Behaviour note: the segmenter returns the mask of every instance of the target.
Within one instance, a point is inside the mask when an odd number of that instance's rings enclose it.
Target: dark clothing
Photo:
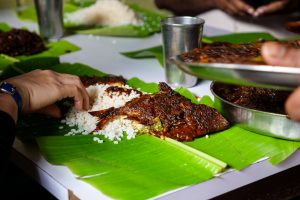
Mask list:
[[[11,148],[15,137],[16,131],[16,126],[14,121],[12,117],[8,114],[6,112],[0,111],[0,163],[0,177],[3,175],[4,171],[8,164]]]

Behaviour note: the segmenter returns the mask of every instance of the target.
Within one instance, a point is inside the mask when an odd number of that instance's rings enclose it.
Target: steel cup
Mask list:
[[[41,37],[47,40],[50,39],[59,39],[63,36],[64,32],[63,25],[63,0],[35,0],[35,5],[38,21],[39,26],[39,30]]]
[[[182,86],[185,87],[190,87],[194,86],[197,82],[197,77],[195,77],[185,73],[176,67],[177,66],[168,61],[170,58],[185,52],[192,50],[193,48],[197,48],[201,47],[201,42],[203,31],[203,26],[205,22],[202,18],[183,16],[182,17],[171,17],[163,19],[161,22],[163,45],[164,62],[166,82],[170,85],[174,87]]]

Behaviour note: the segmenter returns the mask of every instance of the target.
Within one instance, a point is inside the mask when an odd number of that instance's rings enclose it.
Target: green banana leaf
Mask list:
[[[56,42],[51,42],[47,44],[46,43],[47,50],[37,54],[26,56],[19,56],[16,58],[22,60],[26,59],[29,59],[39,57],[54,57],[63,55],[69,53],[74,52],[79,50],[81,49],[77,46],[65,40],[60,40]]]
[[[127,84],[133,88],[136,89],[140,89],[145,92],[150,93],[155,93],[159,91],[159,89],[158,84],[154,83],[146,83],[143,81],[135,77],[133,78],[132,78],[128,80],[127,79]]]
[[[284,160],[297,150],[300,146],[300,142],[288,141],[265,136],[248,131],[247,131],[236,126],[234,126],[229,129],[219,133],[212,134],[207,138],[202,138],[198,139],[193,142],[184,143],[194,148],[204,152],[221,160],[225,162],[233,168],[240,170],[250,165],[256,161],[260,159],[265,157],[269,157],[272,164],[277,164]]]
[[[156,58],[161,66],[163,66],[163,51],[162,46],[156,46],[154,47],[148,48],[140,50],[127,52],[121,52],[121,54],[127,57],[135,59],[155,58]]]
[[[55,71],[61,73],[65,73],[78,75],[85,76],[99,76],[97,77],[105,76],[106,74],[102,72],[83,64],[77,63],[72,64],[68,63],[60,63],[59,58],[57,57],[38,57],[34,58],[28,59],[18,62],[16,62],[12,64],[3,71],[0,75],[0,80],[3,80],[13,76],[19,75],[37,69],[47,69]]]
[[[241,43],[245,43],[254,42],[260,39],[265,40],[276,40],[276,38],[271,35],[272,34],[261,32],[255,32],[251,33],[236,33],[217,36],[209,37],[204,37],[202,40],[203,43],[222,42],[228,42],[236,44]],[[152,47],[144,49],[134,51],[126,52],[121,52],[121,54],[127,57],[135,59],[154,58],[156,58],[163,67],[163,51],[162,46],[154,46],[156,47]]]
[[[2,32],[6,32],[11,30],[11,28],[7,23],[1,22],[0,23],[0,31]]]
[[[212,178],[215,173],[205,166],[202,159],[173,145],[168,142],[152,136],[147,135],[143,135],[131,140],[123,141],[117,145],[107,141],[102,144],[98,144],[93,141],[93,136],[82,136],[68,137],[58,136],[38,137],[37,140],[42,153],[48,161],[58,165],[66,165],[77,175],[79,179],[87,182],[111,197],[117,199],[147,199],[177,188],[198,183]]]
[[[235,44],[244,43],[248,43],[255,42],[259,40],[276,40],[276,38],[270,34],[269,33],[261,32],[252,32],[248,33],[246,32],[244,33],[235,33],[223,35],[218,36],[206,37],[204,39],[206,43],[219,42],[227,42]]]
[[[265,136],[250,132],[234,126],[227,130],[199,138],[191,142],[180,143],[172,140],[164,140],[148,135],[141,135],[132,140],[124,140],[116,145],[100,136],[96,136],[104,141],[103,145],[93,141],[93,136],[64,136],[71,128],[65,125],[61,124],[59,120],[49,119],[38,116],[24,117],[20,122],[19,130],[22,137],[34,135],[40,148],[41,152],[50,163],[68,166],[78,178],[90,184],[112,198],[121,199],[142,199],[154,197],[168,191],[201,182],[212,178],[225,167],[226,163],[232,168],[240,170],[250,165],[257,160],[269,156],[271,164],[276,164],[284,160],[300,147],[300,142],[288,141]],[[15,63],[5,69],[0,79],[2,79],[3,74],[7,77],[33,70],[32,63],[36,63],[38,68],[55,70],[59,72],[70,73],[77,75],[90,75],[102,76],[106,74],[84,65],[59,63],[58,58],[35,58]],[[128,84],[135,88],[140,88],[149,92],[156,92],[158,88],[156,83],[148,84],[136,78],[128,80]],[[213,107],[214,102],[207,96],[201,98],[200,102],[185,88],[178,88],[177,91],[182,95],[192,99],[194,103],[202,103]]]
[[[0,70],[2,70],[8,66],[8,65],[18,61],[23,60],[39,57],[55,57],[80,50],[81,49],[77,46],[69,42],[64,40],[59,40],[61,41],[51,42],[46,44],[47,50],[43,51],[43,52],[32,55],[26,55],[14,57],[7,56],[9,55],[0,54]],[[11,27],[6,23],[1,22],[3,23],[0,23],[0,31],[6,32],[7,31],[11,30]]]
[[[129,7],[144,21],[143,25],[131,25],[112,27],[97,26],[91,27],[75,25],[67,21],[66,20],[64,24],[66,29],[70,31],[74,31],[75,33],[84,34],[89,34],[109,36],[137,37],[146,37],[153,34],[153,33],[160,32],[160,22],[162,18],[167,17],[169,13],[161,12],[157,9],[148,9],[144,7],[140,4],[129,2]],[[78,10],[83,7],[91,4],[91,1],[84,3],[76,2],[73,1],[69,2],[64,2],[64,13],[70,13]],[[37,22],[35,11],[34,7],[32,6],[18,13],[18,17],[23,20]]]
[[[0,70],[2,70],[6,68],[8,66],[15,62],[18,62],[19,60],[13,57],[8,56],[4,54],[0,54]]]

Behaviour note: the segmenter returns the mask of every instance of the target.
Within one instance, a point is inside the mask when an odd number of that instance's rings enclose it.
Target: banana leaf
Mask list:
[[[190,146],[217,158],[225,162],[233,168],[240,170],[250,165],[261,158],[268,157],[270,162],[273,164],[278,164],[284,160],[297,150],[300,146],[300,142],[277,139],[271,137],[265,136],[245,130],[234,125],[229,129],[218,133],[212,134],[207,138],[201,138],[194,141],[185,143]]]
[[[0,70],[2,70],[6,68],[8,66],[15,62],[18,62],[19,60],[13,57],[8,56],[4,54],[0,54]]]
[[[11,30],[11,28],[7,23],[1,22],[0,23],[0,32],[6,32]]]
[[[74,52],[79,50],[81,49],[77,46],[65,40],[61,40],[56,42],[51,42],[47,44],[46,43],[47,50],[37,54],[24,56],[19,56],[16,58],[22,60],[27,59],[39,57],[54,57],[63,55],[69,53]]]
[[[204,38],[206,43],[217,42],[227,42],[235,44],[244,43],[248,43],[255,42],[259,40],[276,40],[276,38],[270,34],[269,33],[261,32],[253,32],[249,33],[235,33],[218,36],[206,37]]]
[[[155,58],[156,58],[161,66],[163,66],[163,51],[162,46],[156,46],[154,47],[148,48],[140,50],[127,52],[121,52],[121,54],[127,57],[135,59]]]
[[[61,165],[63,164],[67,166],[77,175],[79,179],[87,182],[111,197],[117,199],[145,199],[156,196],[167,191],[200,182],[212,178],[214,173],[203,164],[201,159],[163,140],[147,135],[142,135],[133,140],[124,141],[116,145],[106,141],[102,144],[95,143],[92,136],[81,136],[69,137],[57,136],[39,137],[37,140],[39,144],[41,151],[45,158],[54,164]]]
[[[228,42],[236,44],[241,43],[245,43],[254,42],[260,40],[260,39],[265,40],[276,40],[276,38],[271,35],[272,34],[261,32],[255,32],[251,33],[239,33],[229,34],[218,36],[208,37],[204,37],[202,40],[203,43],[222,42]],[[163,67],[163,51],[162,46],[154,46],[156,47],[152,47],[134,51],[126,52],[121,52],[121,54],[127,57],[135,59],[154,58],[156,58]]]
[[[128,80],[127,79],[127,84],[133,88],[136,89],[140,89],[145,92],[150,93],[155,93],[159,91],[159,89],[158,84],[154,83],[146,83],[143,81],[135,77],[133,78],[132,78]]]
[[[66,29],[72,32],[83,34],[89,34],[109,36],[137,37],[146,37],[160,31],[160,22],[162,18],[168,16],[165,12],[161,12],[157,9],[148,9],[140,5],[142,4],[133,3],[129,2],[129,7],[144,21],[143,25],[130,25],[113,27],[99,26],[90,27],[86,26],[78,25],[71,23],[65,20],[64,25]],[[91,4],[91,2],[82,3],[78,2],[70,1],[72,2],[64,2],[64,13],[71,13]],[[23,20],[37,22],[35,11],[34,7],[32,6],[18,13],[18,17]]]
[[[13,76],[19,75],[37,69],[47,69],[62,73],[72,74],[84,76],[99,76],[97,77],[105,76],[106,74],[102,72],[83,64],[79,63],[69,64],[71,63],[60,63],[60,62],[58,57],[36,57],[38,58],[34,58],[28,59],[18,62],[12,64],[3,71],[0,76],[0,80],[3,80]]]
[[[199,138],[191,142],[180,143],[175,141],[164,140],[148,135],[140,135],[132,140],[123,140],[117,145],[98,136],[105,143],[99,144],[93,141],[93,136],[63,136],[72,128],[62,124],[59,120],[49,119],[38,116],[26,117],[20,121],[19,132],[21,138],[32,134],[36,138],[42,154],[50,163],[68,166],[78,178],[90,184],[112,198],[121,199],[142,199],[154,197],[168,191],[208,180],[225,167],[226,163],[232,168],[240,170],[250,165],[257,160],[268,156],[271,163],[276,164],[284,160],[300,147],[300,142],[288,141],[265,136],[250,132],[234,126],[227,130]],[[59,72],[70,73],[77,75],[93,75],[96,70],[85,65],[59,63],[58,58],[36,58],[16,63],[6,69],[3,74],[7,77],[33,70],[32,63],[38,63],[39,69],[51,69]],[[132,87],[144,89],[150,92],[157,92],[157,84],[153,83],[148,84],[136,78],[127,81]],[[200,102],[192,98],[197,103],[202,103],[213,107],[213,101],[208,97],[202,97]],[[176,91],[189,98],[192,94],[186,89],[180,88]],[[106,74],[98,71],[97,76],[102,76]]]

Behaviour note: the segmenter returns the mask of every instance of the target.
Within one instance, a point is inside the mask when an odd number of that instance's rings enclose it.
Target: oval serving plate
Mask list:
[[[236,124],[242,128],[257,133],[278,138],[292,140],[300,141],[300,123],[290,120],[287,115],[268,112],[261,111],[244,107],[230,102],[222,98],[214,92],[214,82],[212,82],[211,87],[211,91],[215,98],[215,106],[221,113],[227,119],[232,123]]]
[[[265,65],[236,64],[212,63],[201,63],[185,62],[181,59],[179,54],[179,56],[173,57],[168,60],[171,63],[175,65],[183,71],[194,76],[198,77],[202,79],[206,79],[225,83],[232,84],[247,86],[268,88],[275,89],[287,90],[291,90],[295,88],[300,85],[300,68],[292,67],[275,66]]]

